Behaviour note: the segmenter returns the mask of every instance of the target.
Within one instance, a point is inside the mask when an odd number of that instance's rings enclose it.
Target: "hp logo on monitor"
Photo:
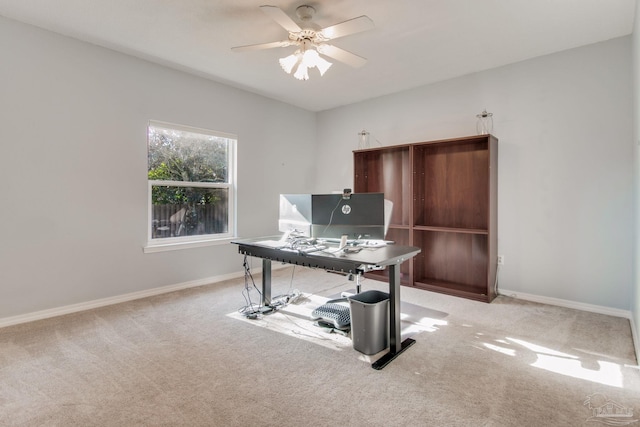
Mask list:
[[[351,208],[350,206],[345,204],[345,205],[342,206],[341,210],[343,214],[347,215],[351,212]]]

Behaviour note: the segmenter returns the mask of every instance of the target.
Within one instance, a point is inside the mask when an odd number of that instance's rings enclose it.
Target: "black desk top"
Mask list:
[[[320,268],[356,274],[365,272],[376,267],[382,267],[401,263],[417,255],[422,249],[412,246],[388,245],[371,248],[366,247],[355,253],[334,253],[328,252],[338,247],[328,247],[328,251],[321,251],[304,254],[300,252],[278,248],[269,243],[279,239],[279,235],[259,238],[234,240],[230,243],[239,245],[239,253],[265,259],[316,268]]]

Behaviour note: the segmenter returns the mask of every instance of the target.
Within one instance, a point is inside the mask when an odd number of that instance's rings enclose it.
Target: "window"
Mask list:
[[[238,139],[233,135],[158,122],[150,122],[148,129],[148,171],[149,237],[148,247],[165,245],[196,244],[233,237],[235,230],[235,146]]]

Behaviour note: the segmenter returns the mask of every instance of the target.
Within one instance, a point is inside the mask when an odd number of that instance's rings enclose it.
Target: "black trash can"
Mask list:
[[[348,297],[349,302],[351,322],[351,335],[354,349],[366,355],[373,355],[383,350],[388,347],[389,337],[389,294],[387,293],[375,290],[370,290]]]

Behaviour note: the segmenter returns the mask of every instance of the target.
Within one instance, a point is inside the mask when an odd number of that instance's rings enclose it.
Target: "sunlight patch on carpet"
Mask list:
[[[620,364],[599,360],[592,366],[586,366],[579,356],[569,354],[522,340],[506,337],[507,340],[523,347],[523,349],[516,350],[521,352],[526,351],[530,351],[535,354],[536,360],[529,365],[554,373],[585,380],[605,385],[619,388],[623,387],[623,377]]]

